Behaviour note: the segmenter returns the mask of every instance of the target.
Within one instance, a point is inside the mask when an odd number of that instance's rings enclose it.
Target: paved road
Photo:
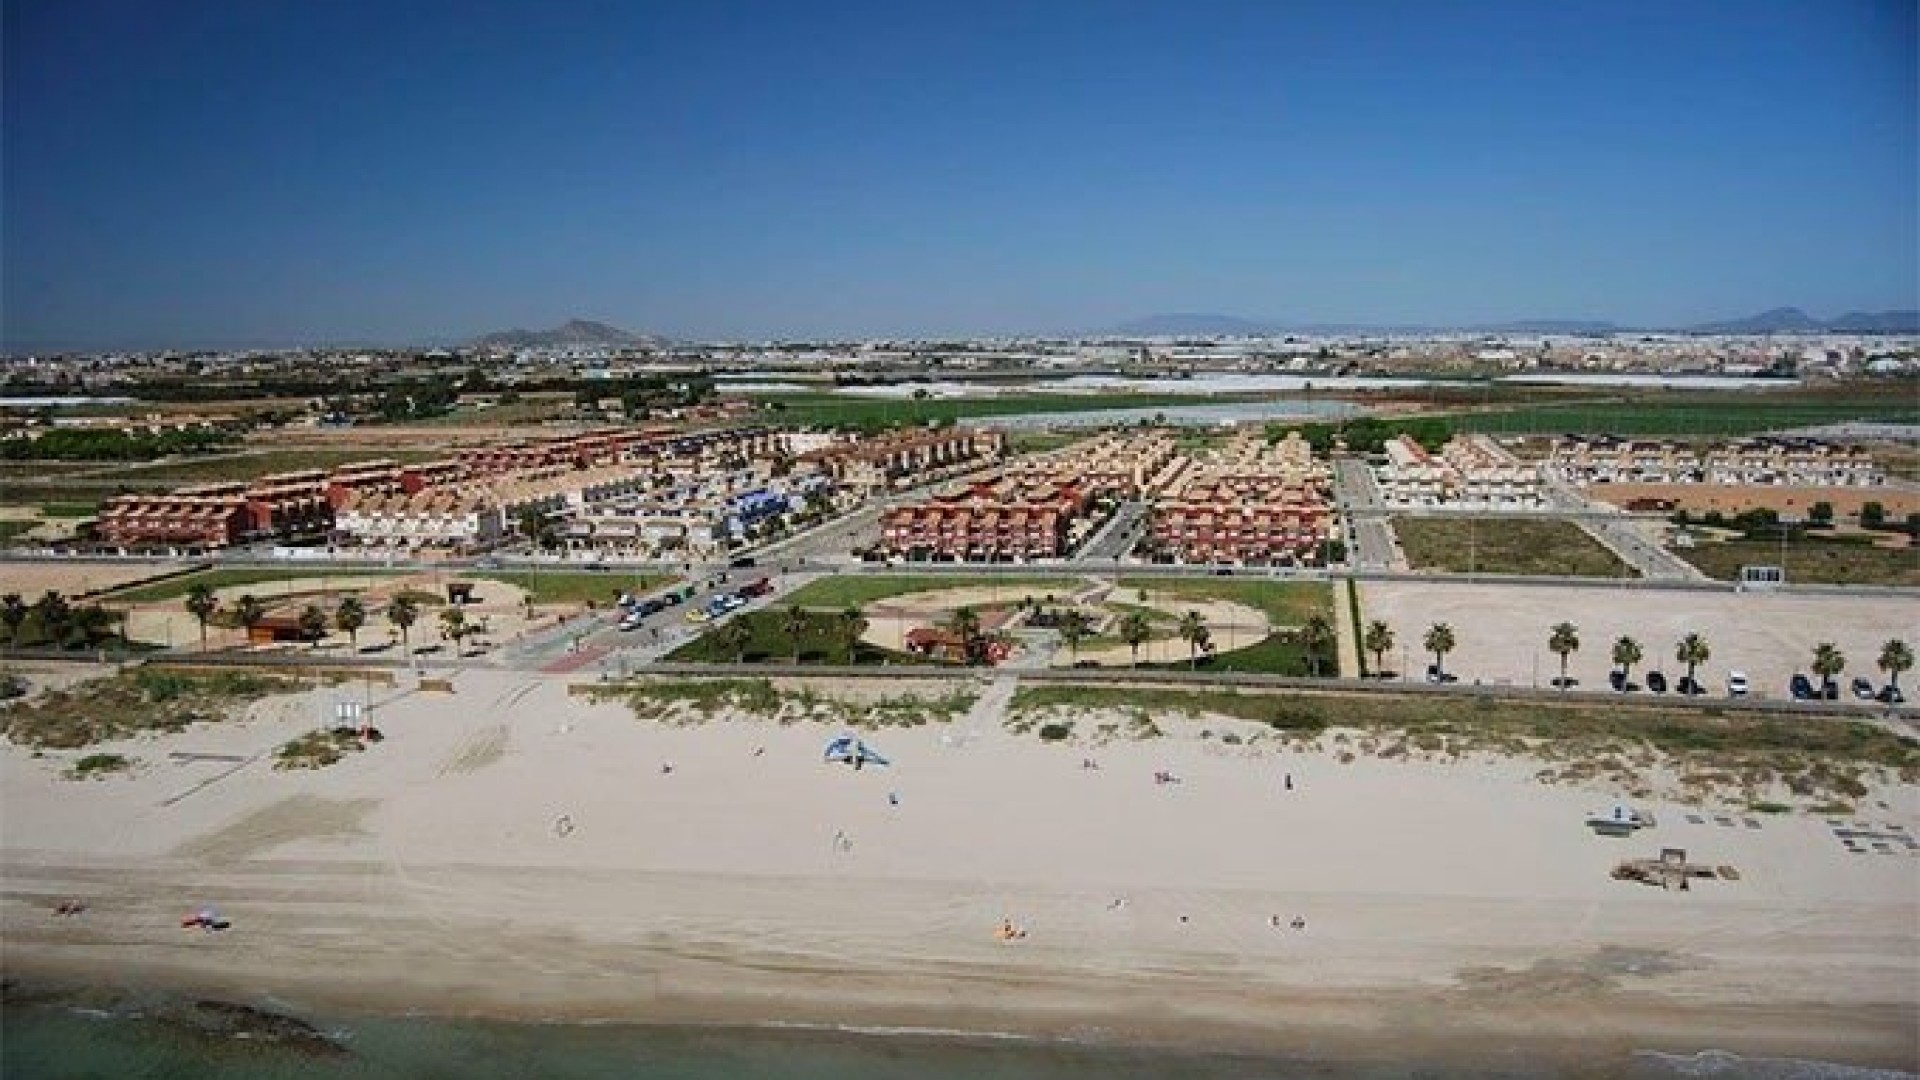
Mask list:
[[[1339,505],[1346,511],[1351,530],[1349,559],[1358,570],[1385,571],[1397,568],[1395,541],[1384,516],[1387,511],[1372,473],[1362,459],[1343,457],[1334,460],[1336,496]]]
[[[1544,482],[1543,491],[1556,516],[1570,518],[1631,566],[1643,577],[1652,580],[1694,581],[1706,577],[1694,567],[1659,544],[1642,521],[1619,510],[1605,508],[1590,502],[1559,480],[1549,479]]]
[[[1114,560],[1129,551],[1137,538],[1147,507],[1143,501],[1128,501],[1121,504],[1111,520],[1085,544],[1070,562],[1083,563],[1092,560]]]

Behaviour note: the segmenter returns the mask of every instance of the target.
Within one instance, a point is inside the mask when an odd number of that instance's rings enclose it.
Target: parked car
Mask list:
[[[1608,681],[1611,688],[1617,692],[1625,692],[1630,688],[1625,671],[1614,670],[1609,672]]]
[[[1820,698],[1831,701],[1839,699],[1839,686],[1837,682],[1832,680],[1825,680],[1820,688]]]
[[[1856,698],[1864,700],[1872,700],[1875,696],[1875,689],[1870,679],[1863,676],[1856,676],[1851,683],[1851,691]]]
[[[643,623],[643,619],[639,617],[631,615],[622,619],[618,624],[617,629],[622,632],[628,632],[639,629]]]
[[[1675,692],[1686,696],[1698,696],[1706,693],[1705,688],[1692,676],[1683,676],[1675,683]]]
[[[1731,671],[1727,679],[1727,692],[1729,697],[1744,697],[1750,692],[1750,686],[1748,676],[1742,671]]]
[[[713,618],[713,614],[708,610],[704,608],[696,608],[687,612],[684,617],[687,622],[692,623],[701,623],[709,621]]]
[[[1649,691],[1657,693],[1666,693],[1668,689],[1667,679],[1662,672],[1656,670],[1645,673],[1645,685]]]
[[[1789,688],[1790,694],[1794,700],[1810,700],[1815,696],[1814,689],[1807,675],[1803,673],[1796,673],[1790,679]]]
[[[1426,682],[1440,684],[1456,683],[1459,677],[1453,673],[1445,672],[1435,665],[1430,664],[1427,668],[1426,675]]]
[[[751,556],[741,556],[732,559],[729,565],[733,568],[750,568],[756,566],[756,559]]]
[[[1875,696],[1875,700],[1887,704],[1903,704],[1905,699],[1901,690],[1895,685],[1889,684],[1881,688]]]

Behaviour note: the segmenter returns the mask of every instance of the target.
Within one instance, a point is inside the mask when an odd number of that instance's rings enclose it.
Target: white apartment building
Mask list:
[[[1410,507],[1435,507],[1448,506],[1497,510],[1530,510],[1543,506],[1539,470],[1485,435],[1453,436],[1437,455],[1430,454],[1410,437],[1401,436],[1386,444],[1387,463],[1375,471],[1385,500],[1392,505]]]

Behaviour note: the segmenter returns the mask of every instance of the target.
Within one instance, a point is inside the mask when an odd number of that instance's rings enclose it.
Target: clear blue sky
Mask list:
[[[8,347],[454,338],[582,316],[675,335],[721,337],[1074,331],[1160,312],[1223,312],[1264,319],[1458,322],[1553,315],[1663,325],[1796,304],[1819,316],[1917,305],[1916,3],[1911,0],[1526,0],[1522,2],[886,0],[871,3],[408,0],[4,0],[4,337]]]

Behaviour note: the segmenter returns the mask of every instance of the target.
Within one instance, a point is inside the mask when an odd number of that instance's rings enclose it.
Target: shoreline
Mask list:
[[[1250,996],[1229,989],[1249,1015],[1227,1021],[1203,1006],[1168,1017],[1164,1001],[1145,986],[1113,997],[1119,1007],[1101,1008],[1083,983],[1072,991],[1080,1003],[1039,1021],[1019,995],[1062,989],[1004,982],[994,992],[1013,995],[996,1007],[884,1003],[896,986],[876,983],[873,996],[824,998],[802,1005],[760,995],[694,994],[650,999],[640,1013],[607,1012],[605,1006],[531,1010],[497,1001],[450,1003],[436,991],[384,990],[372,996],[350,982],[302,981],[293,986],[135,967],[110,976],[69,965],[28,963],[8,972],[9,1009],[38,1007],[112,1009],[136,1001],[147,1011],[166,1001],[210,1000],[242,1004],[335,1029],[372,1021],[497,1025],[525,1028],[774,1033],[947,1044],[1000,1044],[1048,1049],[1217,1057],[1365,1067],[1418,1064],[1456,1068],[1527,1068],[1607,1075],[1646,1054],[1678,1059],[1725,1053],[1746,1059],[1788,1059],[1909,1074],[1915,1069],[1910,1011],[1903,1003],[1883,1006],[1765,1005],[1634,1000],[1618,995],[1439,1012],[1408,1025],[1408,1017],[1436,1006],[1433,996],[1401,987],[1356,993]]]

